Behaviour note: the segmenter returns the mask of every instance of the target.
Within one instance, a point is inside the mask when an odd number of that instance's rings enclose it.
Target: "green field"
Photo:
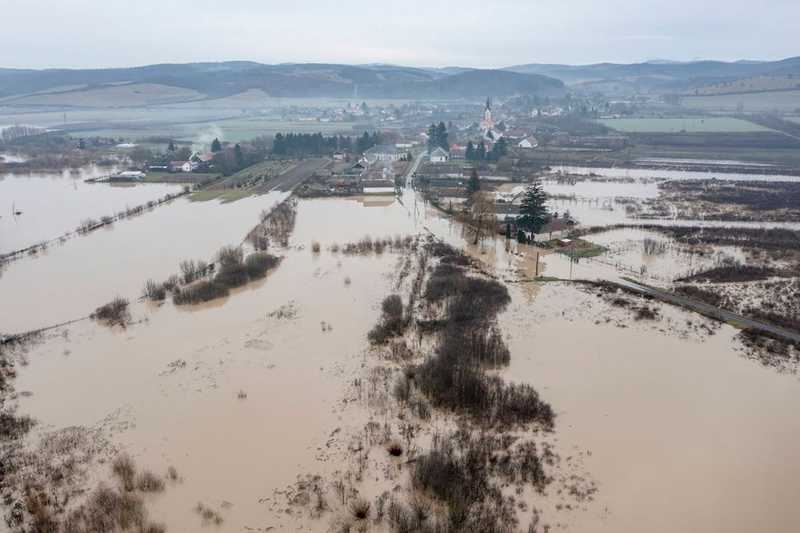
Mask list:
[[[321,132],[328,135],[337,133],[348,134],[359,133],[371,127],[367,124],[351,122],[336,122],[286,121],[255,117],[202,121],[179,124],[146,124],[138,125],[124,124],[117,127],[105,127],[77,130],[69,133],[74,137],[90,137],[94,136],[122,138],[130,141],[154,136],[171,138],[178,141],[195,142],[202,138],[206,142],[218,136],[222,141],[235,142],[249,140],[262,135],[271,136],[278,132],[313,133]]]
[[[690,118],[643,118],[605,119],[598,121],[615,130],[628,133],[678,133],[682,132],[693,133],[748,133],[772,130],[745,120],[727,117],[692,117]]]

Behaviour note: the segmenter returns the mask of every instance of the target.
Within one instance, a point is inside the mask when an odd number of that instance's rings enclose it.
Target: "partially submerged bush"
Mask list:
[[[112,472],[118,479],[126,491],[133,491],[135,487],[136,469],[135,465],[131,457],[125,453],[116,457],[112,463]]]
[[[35,421],[28,416],[17,416],[14,412],[5,410],[0,413],[0,441],[11,440],[17,439],[23,436],[35,425]]]
[[[91,316],[93,319],[105,322],[110,325],[123,325],[127,323],[130,317],[128,310],[129,303],[128,300],[121,297],[116,297],[114,300],[102,306],[97,308]]]
[[[408,320],[403,315],[403,305],[401,296],[394,294],[386,297],[382,303],[382,316],[381,320],[368,334],[368,338],[372,344],[385,344],[392,338],[403,333],[408,324]]]
[[[140,492],[160,492],[164,490],[165,485],[164,480],[149,471],[142,471],[136,479],[136,486]]]
[[[355,519],[360,520],[365,520],[369,517],[370,513],[371,505],[369,501],[363,498],[358,497],[350,502],[349,508],[352,515]]]
[[[161,283],[161,284],[150,278],[145,284],[143,291],[143,295],[146,299],[156,301],[163,301],[166,297],[166,290],[165,284]]]
[[[279,258],[264,252],[258,252],[249,255],[246,259],[245,264],[248,275],[254,279],[264,277],[268,271],[275,267],[279,262]]]
[[[200,281],[178,290],[173,291],[173,301],[176,305],[193,304],[200,303],[227,296],[230,293],[227,287],[214,281]]]

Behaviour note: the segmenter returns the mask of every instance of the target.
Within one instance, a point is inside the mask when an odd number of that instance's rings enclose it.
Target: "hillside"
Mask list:
[[[223,63],[167,64],[117,69],[77,70],[64,69],[26,70],[0,69],[0,101],[5,105],[52,105],[73,106],[96,105],[102,106],[125,105],[151,105],[161,103],[225,97],[256,90],[275,97],[338,97],[445,98],[483,98],[488,94],[499,97],[521,94],[557,95],[564,93],[564,84],[558,80],[541,75],[492,70],[438,71],[388,65],[354,66],[330,64],[296,64],[266,65],[249,62],[227,62]]]
[[[583,87],[589,88],[616,84],[617,87],[631,90],[652,91],[686,92],[696,88],[732,82],[739,79],[769,76],[786,76],[800,73],[800,56],[779,61],[759,62],[746,61],[728,62],[714,61],[674,62],[652,62],[629,64],[602,63],[598,64],[577,66],[550,64],[530,64],[513,66],[506,69],[513,72],[543,75],[556,78],[571,86],[578,88]]]

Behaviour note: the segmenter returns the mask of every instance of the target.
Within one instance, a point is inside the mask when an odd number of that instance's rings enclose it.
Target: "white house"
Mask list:
[[[377,161],[392,162],[398,161],[404,159],[407,152],[399,149],[393,145],[378,145],[367,150],[364,154],[370,163],[371,164]]]
[[[526,149],[530,149],[538,147],[538,141],[533,137],[526,137],[520,141],[517,145],[520,148]]]
[[[197,166],[197,164],[190,161],[171,161],[169,167],[171,172],[180,172],[189,173],[193,171]]]
[[[438,147],[430,152],[429,157],[431,163],[445,163],[449,161],[450,156],[448,152],[441,147]]]

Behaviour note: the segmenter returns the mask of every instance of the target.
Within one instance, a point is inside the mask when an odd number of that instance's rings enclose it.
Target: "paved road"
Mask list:
[[[622,278],[619,285],[642,294],[648,295],[663,301],[686,308],[707,316],[743,327],[760,331],[791,341],[800,343],[800,332],[789,329],[769,323],[749,318],[705,303],[637,282],[628,278]]]
[[[258,192],[267,192],[275,190],[285,192],[289,192],[311,177],[314,173],[323,169],[332,164],[332,160],[327,158],[312,158],[301,161],[285,172],[275,177],[259,188]]]

